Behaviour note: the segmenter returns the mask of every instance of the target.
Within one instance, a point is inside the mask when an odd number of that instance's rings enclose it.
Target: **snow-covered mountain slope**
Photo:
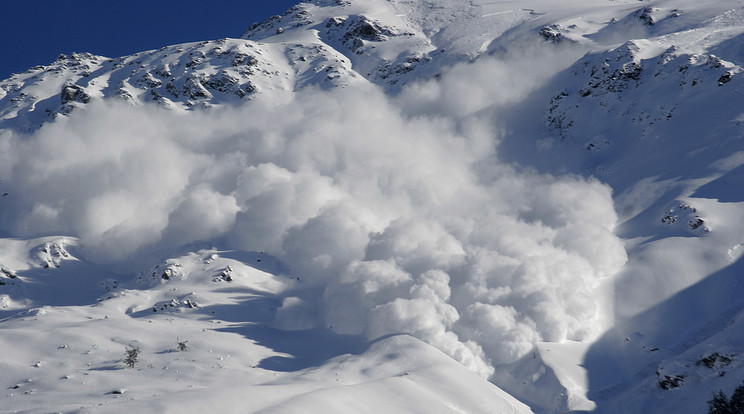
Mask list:
[[[371,342],[325,332],[292,333],[268,327],[281,302],[282,292],[296,283],[270,256],[229,251],[202,250],[171,259],[147,269],[130,280],[103,279],[96,266],[88,265],[74,257],[77,240],[45,238],[14,243],[4,240],[5,261],[12,250],[29,265],[2,285],[17,288],[4,305],[0,346],[2,350],[3,412],[59,411],[64,412],[204,412],[331,412],[340,408],[357,412],[429,412],[434,411],[520,413],[529,409],[434,348],[406,335],[385,336]],[[122,358],[126,349],[139,349],[137,361],[129,369]],[[32,245],[32,258],[19,255]]]
[[[81,53],[63,56],[48,66],[37,66],[0,83],[1,120],[6,127],[32,131],[41,124],[92,100],[116,97],[135,105],[152,101],[171,109],[185,109],[234,103],[251,98],[257,92],[293,91],[311,85],[326,88],[350,85],[365,79],[390,91],[397,91],[405,84],[439,75],[450,66],[501,49],[501,37],[512,39],[513,33],[546,36],[546,30],[535,31],[559,16],[588,12],[582,3],[556,5],[539,1],[540,11],[529,8],[516,8],[512,2],[494,2],[476,1],[466,5],[453,1],[442,1],[435,4],[415,1],[387,2],[358,0],[303,2],[284,13],[252,27],[239,39],[225,39],[172,46],[115,59]],[[604,4],[591,10],[601,20],[625,11],[628,1]],[[598,30],[594,23],[588,30]]]
[[[349,74],[348,62],[339,54],[319,44],[307,44],[299,51],[286,45],[261,44],[237,39],[220,40],[178,45],[115,59],[81,53],[62,55],[51,65],[32,68],[28,72],[12,76],[0,86],[0,99],[7,102],[1,116],[7,125],[24,130],[31,130],[93,100],[113,98],[134,105],[152,102],[169,109],[177,110],[235,104],[249,99],[258,91],[290,91],[306,85],[320,85],[326,87],[347,85],[354,79],[338,79],[338,73]],[[291,65],[284,55],[292,51],[303,54],[314,61],[312,66]]]
[[[546,134],[529,125],[523,128],[543,137],[526,146],[518,134],[506,139],[500,149],[515,158],[549,171],[565,170],[594,175],[612,186],[620,223],[615,231],[625,239],[630,261],[614,280],[616,326],[592,347],[585,363],[589,373],[590,399],[600,401],[598,411],[703,412],[712,392],[723,389],[730,393],[742,380],[738,357],[742,344],[735,322],[741,317],[741,259],[742,228],[741,167],[742,133],[740,103],[742,99],[741,5],[728,3],[654,2],[612,22],[590,37],[614,39],[619,44],[610,48],[590,51],[561,73],[535,99],[518,110],[544,103]],[[577,39],[568,27],[559,24],[557,31],[567,39]],[[620,37],[631,23],[639,29],[630,40]]]
[[[739,1],[520,1],[321,0],[302,2],[285,13],[249,28],[242,37],[171,46],[116,59],[78,53],[0,82],[0,228],[1,353],[9,389],[0,405],[18,411],[220,410],[242,412],[482,412],[702,412],[713,391],[730,391],[742,382],[741,285],[744,225],[742,115],[744,7]],[[130,370],[123,362],[125,349],[137,346],[141,360]],[[189,351],[175,352],[187,340]]]

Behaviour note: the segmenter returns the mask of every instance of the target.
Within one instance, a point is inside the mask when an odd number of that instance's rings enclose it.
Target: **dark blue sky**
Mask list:
[[[301,0],[214,0],[208,1],[182,0],[176,1],[152,0],[15,0],[0,2],[0,80],[5,79],[12,73],[24,71],[34,65],[52,63],[60,53],[89,52],[109,57],[116,57],[177,43],[240,36],[254,21],[262,21],[271,15],[280,14]]]

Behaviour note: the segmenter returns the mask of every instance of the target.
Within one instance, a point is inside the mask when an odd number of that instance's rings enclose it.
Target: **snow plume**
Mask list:
[[[529,352],[536,341],[589,340],[603,329],[601,303],[594,292],[601,278],[615,274],[627,259],[621,242],[611,233],[616,219],[609,188],[595,180],[572,176],[556,177],[521,171],[495,161],[494,119],[485,115],[464,120],[464,112],[447,117],[448,103],[429,114],[406,115],[400,105],[411,99],[410,90],[395,103],[371,86],[323,91],[304,90],[281,101],[260,96],[242,107],[198,111],[186,115],[150,107],[138,108],[111,103],[92,103],[30,136],[0,135],[1,173],[9,196],[3,199],[2,228],[18,236],[56,232],[79,235],[89,260],[128,264],[149,252],[162,252],[193,241],[206,240],[224,247],[268,252],[282,259],[302,280],[278,311],[276,326],[291,330],[323,325],[340,333],[362,334],[372,338],[404,331],[430,343],[487,377],[495,365],[512,362]],[[482,90],[477,84],[457,86],[460,94]],[[480,94],[475,111],[484,111],[486,97]],[[488,63],[472,66],[481,71]]]

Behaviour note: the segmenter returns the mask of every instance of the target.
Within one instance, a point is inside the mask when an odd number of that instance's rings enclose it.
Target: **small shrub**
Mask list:
[[[744,413],[744,383],[736,388],[731,397],[729,401],[729,408],[734,412],[740,413]]]
[[[140,350],[137,346],[130,347],[132,348],[127,347],[125,353],[125,357],[124,361],[126,365],[130,368],[134,368],[134,367],[138,361]]]
[[[736,388],[730,399],[721,391],[715,392],[711,400],[707,401],[709,409],[708,414],[739,414],[744,413],[744,383]]]
[[[180,341],[180,339],[177,339],[177,349],[182,352],[188,350],[188,344],[187,346],[188,341]]]

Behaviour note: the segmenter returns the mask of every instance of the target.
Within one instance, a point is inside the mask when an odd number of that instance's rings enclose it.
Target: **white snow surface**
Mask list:
[[[742,383],[742,254],[744,250],[744,113],[741,109],[744,54],[744,3],[733,0],[587,1],[319,0],[303,2],[234,38],[170,46],[115,59],[78,53],[0,81],[0,326],[0,408],[9,412],[450,412],[454,413],[703,412],[714,391],[730,392]],[[125,364],[126,350],[138,349],[138,361]]]

